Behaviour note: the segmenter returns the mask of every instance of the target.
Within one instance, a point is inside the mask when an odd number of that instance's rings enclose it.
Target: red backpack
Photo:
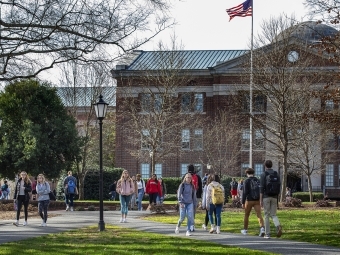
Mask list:
[[[196,192],[198,190],[199,186],[198,182],[198,178],[196,174],[192,174],[192,184],[194,185]]]

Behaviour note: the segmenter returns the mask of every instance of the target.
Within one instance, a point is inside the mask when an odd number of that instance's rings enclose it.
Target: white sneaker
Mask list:
[[[191,236],[192,235],[190,231],[187,231],[186,234],[186,236]]]
[[[28,225],[27,221],[24,221],[23,226],[24,226]]]
[[[263,226],[262,228],[261,226],[260,231],[259,237],[264,237],[265,233],[265,230]]]
[[[215,228],[214,224],[210,226],[212,227],[211,228],[209,232],[211,234],[215,232]]]
[[[43,223],[42,226],[45,227],[48,225],[45,223]]]
[[[128,222],[125,217],[123,220],[123,223],[128,223]]]
[[[216,230],[216,234],[220,234],[220,226],[217,226]]]
[[[243,229],[242,231],[241,229],[241,233],[244,235],[247,235],[247,230]]]
[[[14,225],[18,227],[19,225],[19,221],[15,221],[17,222],[13,222],[13,226]]]
[[[69,206],[67,204],[66,211],[70,210],[69,209]]]
[[[204,224],[203,223],[202,228],[203,230],[207,230],[207,226]]]
[[[124,221],[123,217],[122,219],[121,217],[120,223],[123,223]]]
[[[177,226],[175,230],[175,234],[179,234],[179,227]]]
[[[70,211],[74,211],[73,207],[71,207]]]
[[[41,222],[40,226],[44,226],[44,221],[42,219],[42,224]]]

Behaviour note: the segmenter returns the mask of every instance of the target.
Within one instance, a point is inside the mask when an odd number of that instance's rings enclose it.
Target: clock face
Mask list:
[[[287,57],[289,62],[296,62],[299,58],[299,53],[295,51],[291,51],[289,52]]]

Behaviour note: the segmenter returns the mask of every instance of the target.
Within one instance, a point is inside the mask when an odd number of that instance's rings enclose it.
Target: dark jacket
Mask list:
[[[263,198],[269,197],[273,197],[277,198],[277,195],[273,196],[268,196],[265,190],[266,184],[266,172],[271,173],[269,174],[276,172],[272,169],[266,169],[265,172],[262,173],[260,177],[260,193],[263,194]],[[278,179],[280,183],[280,176],[278,175],[277,174],[278,178]]]
[[[259,180],[255,177],[251,177],[247,178],[244,182],[243,187],[242,204],[245,204],[246,199],[248,201],[257,201],[260,199],[253,199],[251,195],[251,188],[250,181],[252,178],[257,180],[259,184]]]
[[[29,192],[31,192],[32,191],[31,182],[27,183],[24,182],[25,191],[24,189],[25,197],[25,201],[29,201],[30,197]],[[20,178],[17,182],[16,184],[14,196],[14,199],[17,199],[18,196],[20,191],[21,182],[22,178]]]

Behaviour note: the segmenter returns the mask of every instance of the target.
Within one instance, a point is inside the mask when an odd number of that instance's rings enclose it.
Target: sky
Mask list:
[[[175,7],[172,13],[178,24],[175,28],[163,32],[152,41],[140,48],[142,50],[153,50],[157,49],[157,42],[162,41],[169,44],[171,35],[175,32],[178,42],[181,42],[185,50],[222,50],[249,49],[251,34],[251,17],[236,17],[229,22],[229,17],[225,9],[237,6],[246,0],[171,0],[175,3]],[[303,4],[304,0],[253,0],[254,36],[261,31],[260,24],[271,17],[276,17],[283,13],[289,16],[294,13],[298,21],[307,20],[307,11]]]

